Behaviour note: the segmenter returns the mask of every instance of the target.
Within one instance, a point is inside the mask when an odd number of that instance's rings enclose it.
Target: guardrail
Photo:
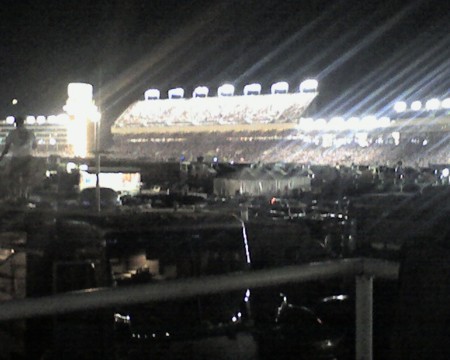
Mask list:
[[[399,264],[382,260],[362,258],[355,258],[312,263],[273,269],[251,271],[241,274],[213,276],[184,280],[177,280],[166,283],[146,284],[127,287],[91,289],[37,298],[31,298],[2,302],[0,308],[0,321],[61,314],[76,311],[107,307],[126,304],[128,305],[152,301],[162,301],[249,288],[257,288],[288,283],[329,279],[344,276],[354,276],[356,280],[356,360],[372,360],[373,298],[373,279],[378,278],[394,280],[398,278]]]

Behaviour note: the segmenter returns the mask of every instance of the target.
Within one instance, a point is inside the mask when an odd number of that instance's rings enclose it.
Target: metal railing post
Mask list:
[[[373,338],[373,276],[364,274],[356,276],[356,339],[355,337],[356,345],[356,360],[372,360],[373,358],[372,354],[373,348],[372,340]]]

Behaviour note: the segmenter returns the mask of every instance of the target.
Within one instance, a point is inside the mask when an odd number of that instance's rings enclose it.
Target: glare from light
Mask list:
[[[67,128],[67,142],[71,145],[74,156],[81,157],[85,157],[87,154],[88,135],[87,130],[88,121],[99,121],[100,114],[93,100],[93,87],[91,84],[83,83],[68,83],[67,90],[68,98],[62,109],[67,113],[59,115],[54,123],[66,124]]]
[[[442,171],[442,176],[445,177],[449,177],[450,173],[450,170],[448,168],[444,168]]]
[[[271,94],[281,94],[288,93],[289,89],[289,85],[288,83],[283,81],[284,82],[279,82],[272,84],[271,89]]]
[[[318,87],[318,81],[315,79],[307,79],[300,83],[299,89],[301,93],[306,92],[316,92]]]
[[[87,121],[86,117],[79,117],[72,120],[68,121],[67,126],[67,137],[68,143],[72,145],[74,156],[84,158],[87,154]]]
[[[88,165],[86,164],[81,164],[79,167],[80,171],[88,171]]]
[[[410,107],[412,111],[417,111],[421,110],[422,106],[422,105],[421,101],[417,100],[412,102]]]
[[[209,93],[209,91],[208,87],[204,86],[199,86],[195,88],[193,92],[193,96],[194,98],[199,97],[207,97]]]
[[[12,99],[11,103],[13,104],[11,105],[15,105],[19,102],[18,101],[15,97],[14,99]]]
[[[425,105],[426,110],[432,111],[437,110],[440,108],[441,104],[440,100],[436,98],[435,98],[428,100]]]
[[[394,104],[394,111],[398,113],[406,112],[407,106],[406,102],[402,101],[399,101]]]
[[[152,88],[147,90],[144,93],[144,99],[147,100],[155,100],[160,99],[160,90]]]
[[[262,87],[261,88],[261,84],[257,83],[253,83],[244,86],[243,93],[245,95],[260,95]]]
[[[55,140],[57,139],[51,138],[50,137],[49,144],[53,146],[56,145],[57,141]]]
[[[184,96],[184,89],[179,87],[177,88],[175,88],[168,90],[168,95],[169,99],[174,99],[183,98]]]
[[[446,99],[442,100],[441,105],[442,108],[445,109],[450,109],[450,98],[444,98]]]
[[[9,126],[10,125],[14,124],[15,119],[14,116],[7,116],[6,118],[6,122]]]

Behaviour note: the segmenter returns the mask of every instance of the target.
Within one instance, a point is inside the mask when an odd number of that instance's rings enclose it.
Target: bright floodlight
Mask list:
[[[432,111],[437,110],[440,108],[441,104],[440,100],[436,98],[435,98],[428,100],[425,105],[426,110]]]
[[[53,124],[57,123],[57,116],[55,115],[49,115],[47,118],[47,122],[51,124]]]
[[[14,116],[7,116],[6,119],[6,123],[10,125],[14,124],[15,119]]]
[[[326,129],[327,125],[326,119],[320,118],[314,122],[314,129],[317,130],[322,131]]]
[[[422,102],[417,100],[412,102],[410,108],[411,106],[411,110],[416,111],[417,111],[421,110],[422,106]]]
[[[42,115],[38,116],[37,115],[36,122],[40,125],[41,125],[45,123],[46,119],[46,117]]]
[[[394,108],[395,112],[400,113],[405,112],[407,108],[407,106],[406,102],[402,101],[399,101],[394,104]]]
[[[377,127],[377,120],[376,116],[370,115],[366,116],[361,119],[361,127],[366,130],[369,130]]]
[[[209,91],[208,87],[204,86],[199,86],[195,88],[193,92],[193,96],[194,98],[199,97],[207,97],[209,92]]]
[[[34,116],[28,115],[30,116],[27,116],[25,121],[26,121],[27,124],[34,124],[36,123],[36,119],[35,116]]]
[[[351,129],[355,130],[355,129],[359,128],[360,124],[360,118],[358,117],[350,117],[347,121],[348,127]]]
[[[318,81],[314,79],[307,79],[300,83],[299,90],[301,93],[310,92],[317,92],[318,85]]]
[[[289,84],[286,82],[278,82],[271,85],[271,94],[283,94],[288,93],[289,89]]]
[[[182,88],[175,88],[168,90],[168,95],[169,99],[179,99],[184,97],[184,89]]]
[[[244,87],[243,92],[244,95],[260,95],[261,91],[261,84],[257,83],[251,83],[253,84],[249,84]]]
[[[333,129],[331,130],[336,130],[340,131],[344,130],[346,125],[345,122],[344,118],[340,117],[332,117],[329,122],[329,128]]]
[[[218,88],[218,96],[220,97],[229,96],[233,96],[234,94],[235,89],[233,85],[229,84],[224,84]]]
[[[154,88],[150,89],[149,89],[144,92],[144,96],[145,100],[156,100],[160,99],[160,91],[157,89],[152,89]]]
[[[444,98],[446,99],[442,100],[441,105],[442,108],[445,109],[450,109],[450,98]]]

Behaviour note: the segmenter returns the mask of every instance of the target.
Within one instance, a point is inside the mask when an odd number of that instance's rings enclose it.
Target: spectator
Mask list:
[[[8,179],[10,183],[11,195],[16,199],[27,199],[29,194],[30,178],[32,174],[31,172],[33,161],[33,152],[36,148],[37,144],[34,132],[26,128],[24,122],[24,118],[20,116],[15,118],[15,124],[16,128],[10,131],[6,137],[5,146],[0,156],[0,161],[11,151],[12,156],[10,161]]]

